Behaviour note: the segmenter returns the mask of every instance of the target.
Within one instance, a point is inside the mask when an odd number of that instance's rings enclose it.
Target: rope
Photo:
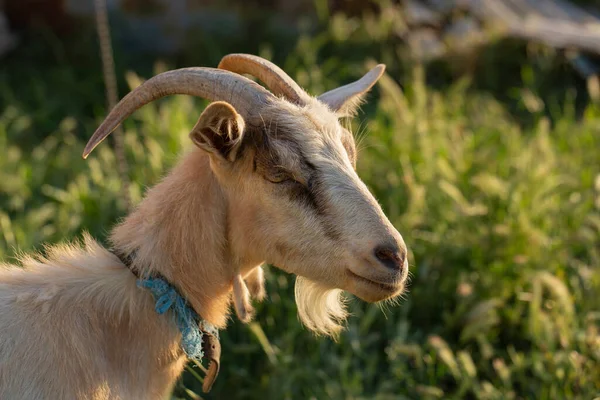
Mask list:
[[[116,105],[118,101],[118,92],[110,31],[108,20],[106,0],[95,0],[96,27],[100,45],[100,52],[103,69],[104,81],[106,89],[107,103],[108,110],[112,110]],[[124,147],[123,132],[120,126],[113,132],[114,144],[114,149],[118,167],[124,199],[127,210],[131,209],[132,204],[130,192],[130,187],[128,167]]]

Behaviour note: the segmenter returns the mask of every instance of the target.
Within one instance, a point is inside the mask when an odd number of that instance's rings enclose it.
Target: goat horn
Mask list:
[[[248,54],[229,54],[220,61],[218,68],[241,74],[245,73],[254,76],[264,83],[276,96],[282,96],[294,103],[302,105],[306,103],[308,95],[293,79],[280,68],[271,62],[263,58]]]
[[[112,110],[95,132],[85,147],[83,154],[85,160],[92,150],[108,136],[118,125],[135,111],[144,105],[160,98],[170,95],[183,94],[201,97],[213,101],[220,100],[229,102],[242,116],[247,118],[256,114],[256,110],[270,101],[274,97],[266,89],[247,78],[231,72],[212,68],[193,67],[169,71],[159,74],[148,80],[125,96]]]

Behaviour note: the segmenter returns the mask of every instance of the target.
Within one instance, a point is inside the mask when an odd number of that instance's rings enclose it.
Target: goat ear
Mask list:
[[[353,115],[363,100],[366,93],[370,90],[383,74],[385,70],[385,65],[380,64],[372,69],[359,80],[324,93],[318,97],[318,100],[328,105],[331,110],[335,112],[340,116],[344,116]]]
[[[238,153],[243,136],[245,127],[245,123],[243,119],[230,104],[222,101],[217,101],[209,105],[200,116],[198,121],[190,133],[190,137],[196,146],[222,159],[232,162],[237,158]]]

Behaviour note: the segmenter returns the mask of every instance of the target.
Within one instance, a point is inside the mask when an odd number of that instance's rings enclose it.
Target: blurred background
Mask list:
[[[315,337],[300,326],[293,297],[294,277],[267,267],[267,300],[258,306],[256,322],[244,326],[234,319],[221,336],[224,351],[220,376],[210,394],[202,394],[198,368],[190,366],[173,392],[173,399],[590,399],[600,397],[600,83],[600,3],[592,0],[376,0],[107,0],[109,25],[98,24],[93,0],[0,0],[0,260],[13,263],[16,252],[42,250],[42,245],[76,238],[86,229],[103,242],[112,225],[172,166],[178,155],[190,146],[186,136],[207,102],[178,95],[146,106],[126,121],[121,136],[124,164],[111,141],[100,146],[86,162],[81,157],[83,146],[107,112],[107,97],[98,34],[112,37],[115,71],[119,96],[160,71],[185,66],[216,66],[223,55],[244,51],[271,59],[314,95],[361,77],[375,62],[387,63],[387,72],[352,125],[360,147],[358,170],[410,247],[412,277],[409,291],[399,305],[370,305],[351,299],[352,316],[339,342]]]

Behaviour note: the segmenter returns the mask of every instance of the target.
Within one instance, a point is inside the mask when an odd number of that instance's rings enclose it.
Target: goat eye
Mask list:
[[[273,183],[282,183],[287,182],[293,180],[293,179],[292,175],[288,172],[282,169],[278,169],[271,171],[265,175],[265,179]]]
[[[283,183],[287,182],[292,181],[291,177],[282,175],[278,176],[271,176],[267,178],[266,178],[269,182],[277,184]]]

